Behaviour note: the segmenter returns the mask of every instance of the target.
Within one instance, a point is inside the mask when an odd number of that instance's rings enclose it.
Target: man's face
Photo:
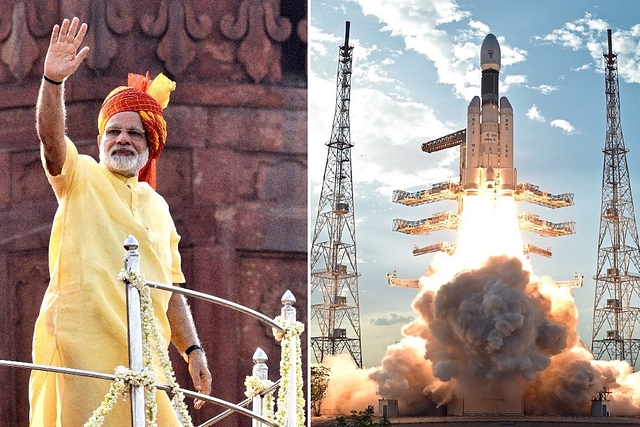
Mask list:
[[[100,148],[100,161],[111,171],[127,177],[131,177],[137,175],[139,171],[147,162],[149,154],[148,144],[144,127],[142,121],[138,112],[122,112],[113,115],[107,122],[103,134],[98,136],[98,144]]]

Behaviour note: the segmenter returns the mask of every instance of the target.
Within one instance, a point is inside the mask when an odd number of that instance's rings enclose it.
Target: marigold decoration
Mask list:
[[[166,123],[163,117],[163,110],[168,105],[171,93],[177,85],[161,73],[152,81],[147,71],[146,75],[130,73],[128,77],[128,85],[119,87],[110,92],[105,99],[101,108],[98,118],[98,129],[100,136],[104,131],[107,121],[116,113],[131,111],[138,111],[144,126],[149,147],[149,159],[147,163],[139,172],[139,180],[148,182],[155,190],[156,186],[156,160],[164,148],[167,134]]]
[[[274,320],[285,332],[273,327],[273,332],[276,340],[281,341],[281,354],[280,369],[281,383],[278,391],[277,408],[274,419],[279,426],[283,426],[287,425],[288,415],[288,404],[290,393],[296,393],[296,427],[305,427],[305,416],[304,407],[305,403],[302,391],[302,378],[301,345],[300,336],[304,331],[304,324],[298,321],[290,322],[286,321],[282,316],[277,316]],[[291,369],[295,369],[296,383],[300,386],[295,390],[291,390],[292,386],[289,380]],[[291,354],[292,346],[295,346],[297,355],[296,360],[291,360]]]
[[[153,310],[150,291],[143,276],[134,272],[122,270],[117,278],[124,283],[128,283],[140,291],[140,295],[143,347],[143,368],[141,372],[135,372],[123,366],[118,366],[115,371],[116,377],[100,407],[95,410],[91,418],[85,423],[84,427],[102,427],[105,418],[117,401],[120,395],[126,396],[130,393],[128,385],[145,386],[145,402],[147,427],[157,427],[157,417],[158,409],[156,399],[156,389],[155,385],[156,375],[153,350],[156,354],[167,384],[172,390],[173,396],[171,402],[181,423],[185,427],[194,427],[184,400],[184,396],[180,390],[170,361],[167,347],[161,335]]]

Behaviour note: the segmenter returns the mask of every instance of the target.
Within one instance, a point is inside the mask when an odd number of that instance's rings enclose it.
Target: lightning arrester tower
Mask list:
[[[330,141],[326,143],[328,152],[311,249],[311,319],[318,322],[320,335],[311,336],[311,345],[316,361],[321,364],[325,356],[340,354],[348,351],[358,367],[362,368],[362,361],[358,277],[356,249],[354,205],[352,175],[350,129],[349,113],[351,85],[353,47],[349,45],[350,22],[346,21],[345,44],[339,48],[336,105]]]
[[[617,65],[617,55],[612,52],[612,38],[610,28],[608,33],[608,52],[604,54],[607,124],[603,171],[601,209],[597,266],[595,281],[595,291],[592,336],[592,351],[595,359],[625,360],[635,369],[640,347],[640,338],[634,337],[634,330],[639,321],[640,309],[637,304],[640,293],[640,265],[638,233],[633,204],[629,173],[620,119],[619,87]]]

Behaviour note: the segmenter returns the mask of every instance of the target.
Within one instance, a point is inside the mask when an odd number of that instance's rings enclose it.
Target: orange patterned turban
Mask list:
[[[167,132],[162,110],[168,105],[170,94],[175,88],[175,83],[161,73],[152,82],[147,71],[146,76],[130,73],[128,77],[128,85],[116,88],[105,98],[98,117],[98,127],[100,136],[104,131],[107,121],[114,115],[121,112],[135,111],[139,112],[145,130],[149,148],[149,159],[147,163],[139,172],[138,180],[148,182],[155,190],[156,186],[156,160],[162,151],[166,141]]]

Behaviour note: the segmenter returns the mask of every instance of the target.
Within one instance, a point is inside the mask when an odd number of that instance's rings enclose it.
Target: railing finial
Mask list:
[[[281,311],[281,315],[286,321],[291,323],[296,321],[296,310],[293,306],[296,300],[293,294],[290,290],[287,290],[282,297],[281,301],[283,305]]]
[[[137,250],[139,245],[137,240],[130,234],[125,240],[123,245],[126,250],[124,258],[124,267],[125,271],[130,272],[140,273],[140,255]]]
[[[137,240],[134,236],[130,235],[128,235],[124,242],[124,247],[127,251],[132,250],[136,250],[139,246],[139,244]]]
[[[252,372],[252,375],[256,376],[262,380],[268,380],[268,367],[265,362],[268,360],[267,354],[262,349],[258,347],[253,355],[253,360],[254,364]]]

